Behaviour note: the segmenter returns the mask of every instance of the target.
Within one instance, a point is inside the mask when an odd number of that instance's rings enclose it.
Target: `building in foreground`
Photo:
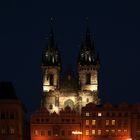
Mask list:
[[[87,104],[84,108],[82,108],[81,114],[80,114],[73,110],[69,107],[66,107],[65,110],[61,110],[58,114],[54,112],[55,113],[51,113],[45,108],[43,108],[37,111],[32,115],[31,120],[31,140],[65,140],[131,140],[130,137],[134,140],[139,140],[140,138],[140,104],[130,105],[124,103],[117,105],[112,105],[108,103],[107,103],[103,105],[96,105],[92,103]]]
[[[0,140],[27,140],[27,133],[29,132],[26,132],[26,115],[25,117],[26,111],[24,106],[21,102],[17,97],[15,93],[15,91],[13,85],[9,82],[0,82]]]
[[[53,29],[51,29],[48,40],[48,44],[46,48],[43,52],[42,61],[42,79],[43,91],[40,109],[35,112],[31,115],[30,125],[31,135],[31,140],[129,140],[133,139],[137,140],[140,139],[140,106],[138,103],[137,105],[119,104],[115,106],[110,104],[101,105],[98,89],[98,78],[99,68],[100,64],[99,57],[94,47],[94,43],[91,38],[91,35],[87,26],[87,28],[84,41],[81,45],[81,49],[79,53],[79,57],[77,61],[77,78],[74,77],[70,69],[68,70],[63,78],[60,78],[61,72],[61,68],[60,53],[56,44],[54,37]]]

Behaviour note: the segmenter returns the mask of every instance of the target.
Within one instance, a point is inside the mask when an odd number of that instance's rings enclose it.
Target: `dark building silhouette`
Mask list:
[[[26,111],[25,107],[17,97],[15,91],[15,90],[11,82],[0,82],[0,140],[27,140],[26,124],[26,119],[25,115]]]

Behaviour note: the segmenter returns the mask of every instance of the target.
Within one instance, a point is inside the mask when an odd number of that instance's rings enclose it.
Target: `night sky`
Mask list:
[[[90,28],[95,44],[95,48],[100,54],[100,58],[101,60],[99,94],[102,102],[109,102],[116,104],[123,102],[134,103],[140,102],[140,11],[139,4],[134,0],[117,0],[118,1],[110,0],[99,0],[71,1],[48,0],[40,1],[42,0],[26,1],[14,1],[10,0],[0,4],[0,81],[12,81],[15,87],[17,95],[24,103],[28,109],[29,112],[35,111],[39,106],[42,92],[41,62],[42,49],[46,46],[47,37],[50,27],[50,18],[54,16],[54,23],[55,37],[58,43],[58,46],[61,52],[63,70],[65,69],[67,64],[72,64],[73,68],[76,64],[76,59],[82,40],[83,40],[86,27],[85,18],[89,16],[89,22]]]

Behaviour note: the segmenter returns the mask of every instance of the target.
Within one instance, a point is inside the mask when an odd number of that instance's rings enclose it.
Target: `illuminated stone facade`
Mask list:
[[[88,28],[87,28],[84,42],[81,46],[81,49],[79,55],[77,67],[78,71],[78,80],[74,77],[70,69],[69,68],[66,74],[63,78],[60,78],[61,72],[61,67],[60,54],[58,49],[54,38],[53,29],[51,28],[49,35],[47,48],[43,51],[42,63],[43,83],[43,94],[41,106],[46,108],[51,112],[55,112],[59,113],[60,110],[66,108],[64,107],[69,106],[77,111],[80,112],[82,107],[91,102],[95,104],[99,104],[100,103],[100,99],[98,97],[98,81],[99,61],[99,57],[96,53],[92,39]]]

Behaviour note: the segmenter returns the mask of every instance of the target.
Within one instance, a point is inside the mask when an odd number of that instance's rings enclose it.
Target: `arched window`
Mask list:
[[[70,99],[69,99],[65,101],[64,106],[67,107],[67,106],[71,108],[72,110],[74,107],[74,102]]]
[[[91,75],[89,72],[87,75],[86,73],[86,84],[90,84],[91,82],[90,83]]]
[[[49,109],[53,109],[53,105],[51,103],[49,106]]]
[[[54,83],[54,75],[52,74],[50,74],[50,85],[53,85]]]

